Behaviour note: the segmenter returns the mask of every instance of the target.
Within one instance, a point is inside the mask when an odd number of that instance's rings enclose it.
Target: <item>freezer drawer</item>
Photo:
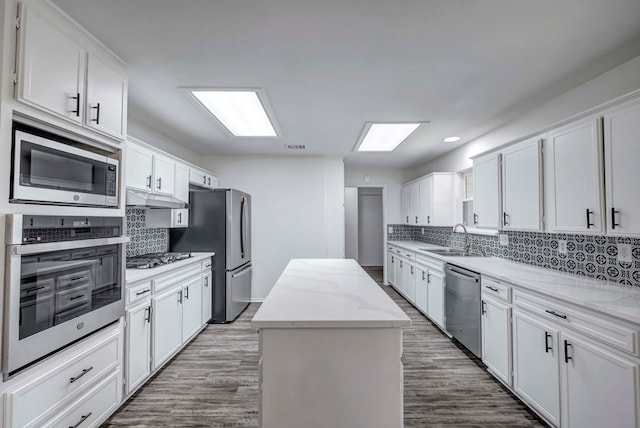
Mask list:
[[[247,307],[251,300],[251,292],[252,266],[249,264],[237,269],[226,273],[226,322],[232,321]]]

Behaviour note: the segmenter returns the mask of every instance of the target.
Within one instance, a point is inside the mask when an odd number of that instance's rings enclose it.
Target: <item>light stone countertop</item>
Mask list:
[[[570,303],[582,306],[635,323],[640,324],[640,287],[629,286],[566,273],[495,257],[456,257],[437,255],[419,249],[424,248],[441,248],[439,246],[417,241],[388,241],[388,244],[393,245],[438,259],[520,287],[529,290]]]
[[[153,268],[145,269],[126,269],[126,283],[130,284],[144,280],[148,280],[156,276],[164,274],[189,265],[193,263],[200,262],[215,255],[215,252],[203,253],[198,253],[194,252],[190,258]]]
[[[270,292],[252,320],[252,327],[263,328],[377,328],[383,327],[406,328],[411,326],[410,319],[360,266],[352,259],[292,259]]]

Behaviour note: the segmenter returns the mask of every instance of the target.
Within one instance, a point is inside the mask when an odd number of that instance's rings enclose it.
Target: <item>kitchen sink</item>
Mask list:
[[[482,257],[481,254],[470,253],[466,253],[461,250],[449,248],[444,249],[421,249],[421,250],[438,255],[450,256],[455,257]]]

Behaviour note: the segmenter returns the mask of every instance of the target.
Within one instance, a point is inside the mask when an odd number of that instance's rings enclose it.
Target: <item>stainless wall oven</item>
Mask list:
[[[116,321],[124,314],[124,264],[126,256],[125,243],[130,239],[123,236],[123,217],[80,217],[30,216],[18,214],[8,214],[6,224],[6,261],[4,339],[2,366],[5,378],[46,356],[103,327]]]
[[[64,138],[14,121],[13,130],[13,156],[10,201],[15,202],[34,202],[54,204],[113,207],[118,205],[118,187],[119,161],[103,154],[81,148]]]

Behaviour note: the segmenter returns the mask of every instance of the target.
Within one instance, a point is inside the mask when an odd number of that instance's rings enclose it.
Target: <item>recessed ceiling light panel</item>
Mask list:
[[[444,142],[451,143],[457,142],[461,140],[461,137],[457,136],[450,136],[452,137],[447,137],[443,139]]]
[[[241,137],[276,137],[277,133],[264,107],[257,90],[207,89],[199,89],[191,90],[191,94],[234,136]]]
[[[387,152],[392,151],[414,132],[422,123],[372,123],[364,129],[365,134],[356,148],[356,151]]]

